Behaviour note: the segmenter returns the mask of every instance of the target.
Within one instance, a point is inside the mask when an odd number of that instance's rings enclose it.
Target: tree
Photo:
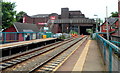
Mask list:
[[[110,17],[118,17],[118,12],[112,12]]]
[[[93,31],[92,29],[86,29],[86,32],[90,34],[94,32]]]
[[[2,1],[0,1],[0,31],[2,28]]]
[[[23,18],[24,14],[25,14],[27,13],[23,11],[19,11],[21,12],[17,13],[16,17],[16,21],[19,22],[23,22]]]
[[[7,2],[2,2],[2,14],[3,12],[2,17],[2,28],[4,29],[9,27],[14,24],[12,23],[15,22],[15,18],[16,12],[14,9],[16,7],[15,3]]]

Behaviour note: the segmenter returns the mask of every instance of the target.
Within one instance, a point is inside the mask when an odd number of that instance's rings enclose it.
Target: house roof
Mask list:
[[[26,23],[22,23],[16,22],[14,24],[15,29],[16,27],[17,32],[39,32],[39,30],[35,24]]]
[[[119,19],[117,18],[108,18],[108,22],[111,26],[112,25]]]
[[[107,20],[109,25],[113,25],[117,20],[118,22],[118,18],[113,17],[115,18],[111,17],[113,18],[108,18],[108,20]],[[106,21],[101,25],[101,26],[107,23],[106,22]]]
[[[79,10],[75,10],[73,11],[69,11],[70,13],[73,12],[77,12],[81,14],[83,13]]]
[[[29,17],[35,18],[44,17],[48,17],[50,15],[48,14],[39,14],[35,15]]]

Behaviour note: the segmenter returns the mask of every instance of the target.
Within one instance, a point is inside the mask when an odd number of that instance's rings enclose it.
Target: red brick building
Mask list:
[[[27,38],[25,36],[28,34],[31,34],[30,37],[31,35],[30,39],[33,40],[31,39],[36,39],[40,37],[37,37],[37,32],[38,34],[39,30],[36,25],[28,23],[20,23],[16,22],[12,24],[14,25],[8,28],[3,30],[2,33],[3,31],[3,36],[2,40],[6,42],[14,42],[23,41]],[[10,33],[9,34],[9,32],[10,32]],[[30,33],[28,33],[28,32],[29,32]]]
[[[118,18],[114,18],[116,17],[112,18],[108,18],[108,26],[109,32],[111,35],[118,36],[118,32],[119,34],[118,29],[119,29]],[[103,32],[107,32],[107,28],[106,21],[101,25],[101,31]]]
[[[24,16],[24,23],[31,23],[36,24],[40,31],[44,31],[43,27],[44,29],[44,27],[48,27],[50,28],[50,32],[51,31],[54,33],[68,33],[72,30],[73,30],[79,33],[80,34],[88,34],[86,31],[86,29],[91,29],[95,28],[95,24],[94,26],[95,23],[93,19],[86,18],[84,14],[81,14],[83,13],[79,10],[71,11],[69,11],[69,8],[61,8],[61,15],[56,14],[58,13],[46,14],[39,14],[31,16],[25,15]],[[55,17],[55,20],[53,20],[52,21],[51,16]],[[47,22],[47,26],[46,24]]]
[[[36,24],[39,29],[40,29],[40,27],[45,25],[45,24],[48,20],[48,15],[50,14],[40,14],[32,16],[28,16],[26,13],[23,18],[23,23],[29,23]]]
[[[120,0],[118,0],[118,15],[119,15],[117,23],[113,24],[115,25],[113,26],[118,26],[118,28],[116,28],[115,32],[113,28],[114,34],[112,31],[111,35],[111,39],[112,41],[116,41],[120,42]],[[116,24],[117,24],[118,25],[116,25]]]
[[[50,14],[39,14],[31,16],[29,16],[25,14],[23,18],[23,23],[29,23],[36,24],[38,28],[40,31],[40,32],[44,32],[44,27],[49,27],[49,25],[47,25],[48,19],[49,21],[51,16],[55,16],[55,19],[58,19],[58,14],[54,13]],[[53,31],[52,29],[53,33],[57,33],[61,32],[59,29],[58,24],[54,24],[53,30],[54,29]],[[46,29],[46,31],[47,31],[47,30]]]

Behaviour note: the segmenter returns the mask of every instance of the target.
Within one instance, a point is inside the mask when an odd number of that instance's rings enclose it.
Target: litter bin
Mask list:
[[[43,34],[43,38],[46,38],[48,36],[44,35]]]

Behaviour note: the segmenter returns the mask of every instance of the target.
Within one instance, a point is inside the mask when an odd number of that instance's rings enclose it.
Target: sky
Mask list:
[[[6,1],[15,2],[16,4],[16,8],[14,9],[18,12],[23,11],[27,13],[27,14],[31,16],[32,15],[41,14],[45,14],[56,13],[61,14],[61,8],[65,8],[66,7],[70,9],[68,10],[79,10],[84,14],[85,14],[86,17],[91,18],[98,18],[96,17],[103,19],[106,17],[106,7],[107,5],[108,16],[112,15],[111,14],[111,12],[119,11],[118,10],[118,0],[4,0],[2,1]],[[96,15],[98,16],[93,16]]]

